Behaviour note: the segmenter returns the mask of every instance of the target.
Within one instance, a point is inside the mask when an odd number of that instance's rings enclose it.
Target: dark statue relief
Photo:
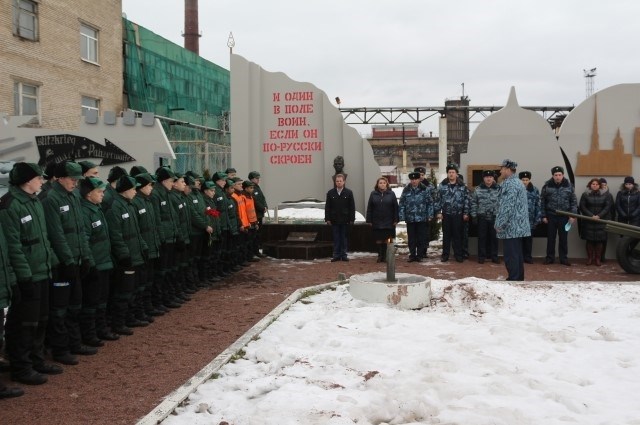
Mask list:
[[[337,174],[341,174],[345,176],[344,177],[345,182],[346,182],[348,174],[344,172],[344,158],[339,155],[334,158],[333,165],[333,167],[335,171],[334,175],[332,177],[333,182],[335,183],[335,177]]]

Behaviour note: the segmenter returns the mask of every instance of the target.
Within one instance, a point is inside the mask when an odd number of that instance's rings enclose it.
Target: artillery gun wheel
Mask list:
[[[636,250],[636,246],[640,243],[640,239],[627,236],[624,236],[619,239],[616,249],[616,256],[620,265],[627,273],[636,274],[640,274],[640,250]]]

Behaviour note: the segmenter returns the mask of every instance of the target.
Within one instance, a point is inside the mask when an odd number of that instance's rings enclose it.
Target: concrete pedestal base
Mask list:
[[[375,303],[385,303],[403,309],[419,309],[430,305],[431,293],[430,278],[425,276],[402,273],[396,273],[396,282],[390,282],[386,281],[386,274],[381,272],[375,272],[366,274],[354,275],[349,278],[349,292],[355,298],[363,301]]]

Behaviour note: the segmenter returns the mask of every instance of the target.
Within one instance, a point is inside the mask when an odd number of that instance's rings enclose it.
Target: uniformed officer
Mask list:
[[[140,270],[143,266],[148,252],[148,248],[141,234],[137,216],[137,211],[132,201],[136,194],[136,188],[138,184],[135,179],[127,175],[123,175],[117,180],[115,189],[118,194],[114,199],[111,207],[106,214],[112,249],[112,256],[116,262],[111,299],[111,316],[112,332],[121,335],[133,335],[132,327],[148,326],[149,322],[136,319],[132,306],[137,289]]]
[[[139,280],[143,288],[140,300],[141,305],[137,306],[139,318],[148,321],[153,321],[153,317],[162,315],[169,310],[162,305],[162,287],[161,283],[155,279],[155,268],[158,261],[160,249],[160,235],[158,231],[159,221],[159,217],[151,198],[154,187],[155,179],[148,173],[136,173],[135,179],[139,185],[137,188],[137,194],[133,200],[138,213],[138,219],[142,236],[147,245],[148,251],[148,258],[141,270],[141,277]],[[140,314],[144,311],[144,315]]]
[[[185,192],[188,199],[191,226],[190,231],[190,257],[191,263],[190,268],[192,277],[198,284],[201,287],[207,286],[206,267],[207,262],[203,257],[203,241],[209,239],[209,235],[213,232],[213,228],[209,224],[205,216],[205,203],[204,196],[201,190],[200,176],[196,173],[189,171],[185,175],[185,181],[190,189]]]
[[[12,287],[12,299],[6,320],[5,335],[7,360],[9,360],[12,380],[28,384],[44,384],[47,380],[46,374],[62,374],[62,369],[57,365],[46,363],[44,356],[44,341],[49,313],[49,280],[52,275],[52,264],[53,258],[48,238],[44,212],[41,202],[36,195],[43,184],[41,168],[36,164],[20,162],[15,164],[10,174],[9,190],[0,200],[0,225],[4,234],[10,267],[3,267],[5,278],[10,284],[13,270],[17,284]],[[8,390],[10,395],[20,392]],[[1,312],[5,305],[0,305]]]
[[[83,178],[81,166],[73,161],[66,161],[56,165],[55,172],[57,179],[42,202],[45,210],[48,235],[53,251],[59,262],[54,272],[52,285],[50,286],[51,308],[47,333],[54,360],[67,365],[73,365],[79,363],[74,354],[87,355],[97,354],[97,349],[82,344],[78,317],[81,309],[82,295],[81,278],[87,275],[91,267],[96,266],[92,262],[89,248],[83,227],[83,221],[79,195],[76,192],[77,181]]]
[[[213,230],[203,242],[203,256],[206,260],[206,278],[211,284],[221,280],[220,254],[221,244],[220,237],[221,239],[220,218],[221,214],[216,207],[215,200],[215,194],[216,184],[212,181],[205,181],[202,187],[205,201],[205,215],[208,224]]]
[[[169,193],[169,199],[171,207],[173,208],[177,218],[176,225],[178,230],[175,249],[176,264],[173,270],[174,275],[173,277],[179,297],[183,298],[186,301],[190,300],[189,294],[195,293],[197,289],[188,273],[190,241],[189,235],[191,226],[190,219],[190,214],[187,203],[187,198],[185,194],[186,185],[184,177],[181,173],[176,173],[177,179],[174,181],[172,189]],[[189,275],[189,280],[186,279]]]
[[[161,245],[160,246],[159,259],[155,272],[155,281],[160,282],[162,293],[162,305],[168,308],[178,308],[185,301],[177,295],[172,269],[175,265],[175,257],[174,255],[178,230],[177,229],[177,216],[169,200],[169,194],[176,179],[175,173],[169,167],[161,167],[156,170],[156,178],[157,182],[156,186],[151,194],[151,199],[159,217],[158,230]]]
[[[110,208],[113,201],[117,196],[117,193],[115,189],[117,181],[120,177],[124,175],[128,175],[125,169],[119,166],[114,166],[109,172],[107,179],[108,183],[109,183],[105,190],[104,196],[103,200],[101,204],[102,208],[105,213]]]
[[[225,188],[227,175],[222,172],[217,172],[211,177],[215,184],[214,202],[216,207],[220,214],[219,218],[220,228],[220,258],[216,268],[219,276],[224,277],[228,276],[231,272],[231,262],[230,249],[231,233],[229,215],[229,201],[227,197]]]
[[[95,177],[87,177],[80,181],[79,187],[84,225],[84,231],[89,244],[92,261],[95,265],[82,280],[82,307],[79,318],[80,327],[83,343],[88,346],[99,347],[104,345],[103,340],[116,340],[120,337],[108,329],[106,319],[106,312],[109,295],[110,277],[113,267],[110,239],[106,218],[100,206],[107,184]]]
[[[9,260],[7,244],[2,227],[0,225],[0,349],[4,334],[4,309],[9,306],[12,298],[12,294],[15,290],[16,282],[16,278]],[[4,383],[0,381],[0,399],[18,397],[24,394],[23,389],[16,387],[7,387]]]

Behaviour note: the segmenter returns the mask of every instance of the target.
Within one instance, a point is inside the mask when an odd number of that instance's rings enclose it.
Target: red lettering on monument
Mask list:
[[[273,165],[290,165],[309,164],[313,163],[313,156],[311,152],[321,152],[324,148],[323,142],[318,139],[319,133],[317,128],[311,128],[299,129],[299,127],[310,127],[309,117],[314,113],[314,91],[291,91],[289,92],[276,92],[272,94],[274,122],[277,129],[268,130],[268,136],[262,145],[262,153],[269,153],[269,163]],[[295,152],[310,152],[305,154],[299,154]],[[283,113],[291,116],[280,117]]]

